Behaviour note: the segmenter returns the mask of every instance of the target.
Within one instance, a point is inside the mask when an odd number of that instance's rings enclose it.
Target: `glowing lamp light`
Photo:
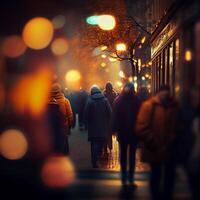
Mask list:
[[[97,23],[99,27],[103,30],[108,31],[114,29],[116,25],[116,21],[114,17],[115,16],[109,15],[100,15],[97,19]]]
[[[145,77],[143,75],[141,79],[144,81],[145,79]]]
[[[118,60],[115,58],[110,57],[109,60],[111,62],[116,62]]]
[[[137,81],[137,76],[134,76],[133,79],[135,81]]]
[[[49,45],[53,37],[54,30],[52,22],[45,18],[41,17],[36,17],[27,22],[25,26],[24,27],[22,35],[23,35],[23,39],[26,45],[31,48],[37,50],[45,48]]]
[[[79,71],[75,70],[72,70],[68,71],[65,77],[66,81],[69,82],[76,82],[80,80],[81,79],[81,75],[80,75]]]
[[[121,78],[125,78],[125,75],[123,71],[121,71],[120,70],[119,75]]]
[[[106,63],[102,62],[101,65],[102,68],[106,67]]]
[[[133,82],[133,77],[130,77],[128,78],[129,82]]]
[[[185,55],[185,59],[188,63],[189,62],[192,60],[192,52],[190,50],[186,50]]]
[[[119,51],[126,51],[127,47],[126,48],[126,44],[122,43],[118,43],[117,45],[116,43],[116,50]]]
[[[146,37],[144,37],[141,39],[141,43],[144,44],[146,40]]]
[[[22,132],[18,130],[12,129],[10,129],[3,132],[0,137],[0,151],[1,155],[7,159],[12,160],[16,160],[20,159],[25,156],[26,153],[28,148],[28,143],[26,138]]]
[[[97,16],[93,15],[95,16],[90,16],[86,18],[86,22],[91,25],[98,25],[98,16]]]
[[[107,56],[104,54],[101,55],[102,58],[106,58]]]
[[[2,47],[2,51],[3,55],[4,55],[11,58],[16,58],[24,54],[27,48],[24,42],[21,37],[16,35],[12,35],[12,36],[7,37],[3,40]]]
[[[123,85],[123,83],[119,81],[116,82],[117,86],[122,87]]]
[[[108,47],[106,46],[101,46],[101,51],[105,51]]]
[[[58,38],[54,40],[51,45],[51,49],[54,54],[59,56],[63,55],[67,52],[69,47],[68,48],[68,43],[66,39],[62,38]]]

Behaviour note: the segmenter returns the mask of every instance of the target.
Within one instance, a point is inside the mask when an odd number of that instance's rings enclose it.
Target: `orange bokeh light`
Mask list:
[[[3,55],[4,55],[11,58],[16,58],[24,54],[25,52],[27,47],[26,46],[24,42],[21,37],[16,35],[12,35],[12,36],[7,37],[3,40],[2,47],[2,51]]]
[[[41,171],[41,177],[43,182],[45,186],[52,188],[61,188],[66,186],[70,184],[74,181],[75,177],[75,175],[74,168],[70,159],[64,156],[53,156],[49,158],[44,164]]]
[[[24,26],[23,33],[23,39],[28,47],[29,47],[33,49],[42,49],[47,47],[50,43],[53,37],[54,30],[53,25],[48,19],[41,17],[36,17],[27,22],[28,23]]]
[[[54,54],[59,56],[60,55],[64,55],[68,50],[68,43],[66,39],[62,38],[58,38],[54,40],[51,45],[51,49]]]
[[[16,85],[11,92],[10,96],[12,105],[17,112],[22,113],[26,111],[30,112],[32,115],[37,116],[41,114],[45,109],[48,99],[51,86],[52,77],[53,77],[52,73],[50,70],[43,68],[45,69],[41,69],[34,74],[23,77]]]
[[[0,152],[2,156],[10,160],[16,160],[21,158],[26,154],[28,147],[28,143],[26,138],[22,132],[18,130],[12,129],[8,130],[7,130],[1,134],[0,139]]]

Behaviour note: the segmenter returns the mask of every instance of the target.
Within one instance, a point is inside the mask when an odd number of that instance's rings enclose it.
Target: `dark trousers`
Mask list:
[[[121,141],[119,142],[120,146],[120,158],[121,172],[121,176],[122,182],[126,182],[128,180],[131,184],[134,180],[135,164],[136,153],[136,149],[137,147],[135,143],[130,143],[127,141]],[[129,167],[128,164],[128,160],[127,156],[129,153]]]
[[[99,158],[102,152],[105,141],[103,140],[99,140],[99,139],[97,140],[93,139],[95,140],[91,140],[91,158],[93,167],[95,165],[96,165]]]
[[[173,196],[173,192],[175,180],[175,165],[173,161],[168,161],[161,163],[157,163],[151,164],[151,169],[150,184],[150,188],[153,200],[161,200],[159,199],[167,200],[171,200]],[[161,180],[163,184],[163,188],[161,188]]]

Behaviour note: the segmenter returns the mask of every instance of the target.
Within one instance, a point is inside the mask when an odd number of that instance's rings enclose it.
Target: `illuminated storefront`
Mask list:
[[[199,20],[199,13],[200,7],[198,1],[186,1],[176,1],[170,8],[166,14],[162,19],[160,23],[154,31],[151,38],[151,48],[152,70],[152,89],[153,93],[157,92],[162,84],[166,84],[170,85],[171,89],[173,95],[179,98],[181,92],[186,90],[197,83],[195,77],[195,72],[197,71],[199,63],[197,57],[195,58],[193,55],[196,50],[195,47],[195,43],[197,38],[194,34],[195,30],[195,27]],[[189,10],[193,10],[190,13]]]

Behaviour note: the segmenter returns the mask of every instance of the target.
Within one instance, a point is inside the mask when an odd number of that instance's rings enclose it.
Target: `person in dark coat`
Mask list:
[[[119,142],[120,148],[120,157],[121,173],[121,177],[123,186],[126,186],[128,180],[131,186],[136,186],[134,183],[135,158],[138,140],[137,137],[135,133],[135,125],[138,112],[140,107],[140,103],[136,95],[134,90],[134,86],[132,83],[128,83],[124,88],[122,92],[116,99],[114,103],[113,112],[113,131],[117,133],[117,137]],[[128,164],[127,160],[128,148],[129,150],[129,175],[127,178],[127,164]]]
[[[85,130],[86,130],[86,126],[84,122],[84,109],[87,102],[88,96],[87,92],[82,89],[77,93],[77,102],[76,100],[77,106],[78,115],[79,129],[80,131]]]
[[[136,129],[138,135],[141,140],[142,151],[143,161],[149,163],[151,168],[150,186],[152,197],[152,199],[158,200],[163,199],[169,200],[172,199],[175,179],[176,159],[176,147],[175,143],[177,135],[176,129],[177,123],[177,117],[178,105],[170,95],[170,87],[167,85],[163,85],[158,93],[154,96],[148,100],[143,103],[139,112],[137,120]],[[161,182],[163,179],[163,188]]]
[[[88,139],[91,143],[91,152],[92,164],[93,168],[98,168],[98,160],[101,153],[104,145],[109,133],[111,119],[111,115],[112,111],[111,112],[111,107],[108,101],[102,93],[98,87],[94,86],[91,90],[91,94],[88,99],[85,109],[85,122],[87,123],[88,133]]]
[[[192,192],[192,196],[194,200],[200,199],[200,192],[199,194],[200,188],[200,134],[200,87],[196,87],[191,90],[191,91],[189,95],[189,98],[181,107],[178,120],[179,122],[179,139],[177,144],[178,148],[178,158],[179,164],[181,164],[184,168],[188,176],[189,184]]]
[[[112,85],[112,83],[108,82],[107,81],[105,88],[104,92],[103,92],[105,97],[107,98],[109,102],[112,109],[113,109],[114,101],[118,95],[116,91],[114,89]],[[105,145],[104,150],[105,157],[108,157],[108,147],[111,151],[112,149],[112,130],[110,130],[110,135],[109,133],[108,139]]]

